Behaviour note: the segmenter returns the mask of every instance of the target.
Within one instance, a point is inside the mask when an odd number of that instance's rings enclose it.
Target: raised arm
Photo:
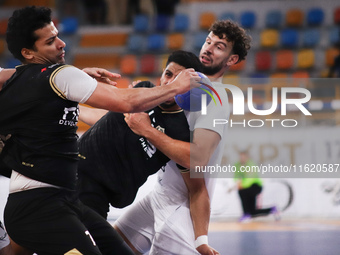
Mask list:
[[[177,94],[180,94],[190,90],[191,86],[198,87],[200,78],[194,69],[185,69],[169,84],[165,86],[159,86],[152,88],[116,89],[111,86],[107,86],[99,81],[97,87],[85,104],[98,108],[105,109],[117,112],[139,112],[147,110],[173,97]]]
[[[215,150],[220,140],[220,135],[213,131],[205,129],[195,129],[193,135],[193,139],[191,143],[178,140],[172,138],[152,127],[148,115],[144,113],[136,113],[132,114],[125,114],[125,120],[133,132],[144,137],[163,153],[180,165],[184,167],[193,169],[196,166],[206,166],[211,156]]]
[[[0,91],[2,87],[5,82],[15,73],[15,69],[1,69],[0,67]]]

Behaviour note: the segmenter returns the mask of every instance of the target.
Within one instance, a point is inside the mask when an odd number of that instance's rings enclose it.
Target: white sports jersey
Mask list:
[[[65,97],[69,100],[81,103],[85,103],[97,87],[97,81],[78,68],[71,66],[67,66],[69,67],[61,69],[61,71],[57,73],[54,79],[54,82],[58,89],[64,93]]]
[[[223,155],[223,151],[225,143],[227,129],[228,125],[216,125],[214,128],[213,121],[215,119],[229,119],[229,105],[226,90],[218,83],[214,82],[213,84],[222,101],[222,105],[217,101],[216,105],[212,100],[207,107],[207,115],[202,115],[200,111],[194,112],[186,112],[190,130],[193,131],[198,128],[211,130],[217,133],[221,136],[221,140],[209,161],[208,166],[214,166],[220,163]],[[170,161],[165,167],[165,171],[159,170],[158,175],[158,181],[155,188],[157,191],[163,194],[171,194],[171,196],[182,201],[187,199],[188,195],[186,186],[179,170],[174,162]],[[210,178],[209,173],[205,173],[205,180],[210,199],[212,199],[216,178]]]
[[[158,181],[154,189],[144,198],[132,207],[114,223],[124,234],[140,253],[144,253],[150,249],[149,255],[161,254],[164,255],[197,255],[198,253],[194,245],[194,232],[190,212],[188,195],[188,191],[180,171],[177,167],[175,161],[169,161],[164,170],[158,170]],[[218,83],[214,83],[214,87],[220,96],[222,101],[222,106],[211,101],[207,108],[207,115],[201,115],[201,112],[187,112],[187,116],[191,132],[197,128],[208,129],[218,133],[221,137],[221,141],[209,161],[209,165],[215,165],[221,162],[226,135],[227,125],[221,125],[213,127],[212,119],[229,119],[229,108],[227,95],[225,89],[221,88]],[[212,197],[216,179],[205,176],[206,186],[211,200]]]

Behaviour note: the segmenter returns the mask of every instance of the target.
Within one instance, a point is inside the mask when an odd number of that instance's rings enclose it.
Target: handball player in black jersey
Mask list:
[[[12,241],[10,242],[9,238],[1,221],[0,222],[0,255],[30,255],[33,253],[29,251],[16,244]],[[111,79],[120,78],[120,75],[110,72],[104,69],[95,67],[90,67],[92,68],[87,67],[82,70],[92,77],[97,79],[110,85],[116,85],[116,82]],[[15,69],[13,68],[8,69],[4,69],[0,67],[0,90],[5,82],[15,73]],[[10,177],[11,175],[12,169],[7,167],[0,159],[0,174],[4,176]],[[0,134],[0,154],[6,142],[10,137],[10,135],[4,136]]]
[[[140,186],[145,182],[149,175],[153,174],[166,165],[170,159],[158,150],[143,137],[136,135],[128,126],[124,120],[124,115],[119,113],[108,112],[87,131],[79,138],[79,150],[82,157],[85,157],[79,163],[78,169],[79,179],[79,197],[82,202],[96,211],[106,219],[109,211],[110,203],[113,207],[122,208],[132,203]],[[160,105],[148,111],[152,125],[160,131],[175,139],[190,142],[190,136],[189,127],[183,110],[172,100]],[[161,86],[165,86],[170,81],[175,78],[174,71],[171,67],[170,63],[175,63],[184,68],[193,68],[199,72],[201,69],[201,64],[197,56],[192,53],[184,51],[174,51],[169,57],[161,79]],[[137,84],[135,87],[153,87],[154,85],[146,80]]]
[[[11,169],[10,191],[5,210],[4,219],[7,232],[14,242],[27,249],[40,255],[53,254],[96,254],[133,254],[111,226],[95,212],[81,203],[76,192],[78,162],[79,158],[77,128],[79,110],[78,103],[84,103],[94,107],[120,112],[138,112],[150,109],[176,95],[188,91],[191,86],[198,87],[199,75],[192,69],[183,70],[172,83],[166,87],[127,89],[117,89],[99,82],[73,66],[65,65],[65,44],[58,36],[58,31],[51,20],[51,12],[50,8],[30,6],[14,11],[9,20],[6,35],[7,45],[13,56],[21,61],[22,65],[18,66],[15,73],[3,86],[0,92],[0,135],[12,134],[0,155],[0,161]]]

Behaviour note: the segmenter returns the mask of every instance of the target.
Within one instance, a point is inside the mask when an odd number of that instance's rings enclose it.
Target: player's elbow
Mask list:
[[[191,164],[195,166],[196,168],[196,166],[203,167],[207,166],[209,162],[209,158],[207,157],[201,156],[203,157],[199,157],[194,160],[191,159]]]

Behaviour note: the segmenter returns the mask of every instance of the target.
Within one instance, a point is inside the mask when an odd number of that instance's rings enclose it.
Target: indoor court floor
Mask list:
[[[230,222],[225,222],[219,221],[211,222],[209,234],[209,243],[220,252],[221,255],[340,255],[340,220],[288,220],[274,221],[259,219],[255,219],[254,221],[246,223]]]

